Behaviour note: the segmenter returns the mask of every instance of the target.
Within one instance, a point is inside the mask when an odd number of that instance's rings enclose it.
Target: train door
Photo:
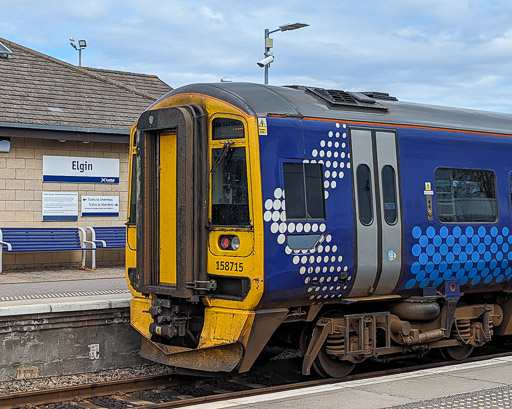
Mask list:
[[[177,282],[176,225],[177,221],[175,211],[176,207],[177,153],[177,134],[175,131],[169,132],[164,132],[159,133],[159,184],[160,186],[158,196],[159,208],[158,210],[160,215],[159,222],[159,269],[160,273],[158,279],[160,285],[166,285],[175,286]]]
[[[191,105],[146,111],[140,118],[137,125],[137,171],[139,183],[137,202],[137,275],[130,278],[134,288],[143,293],[156,292],[182,298],[197,299],[198,295],[204,292],[202,285],[207,282],[206,276],[207,208],[207,161],[208,143],[203,110],[197,106]]]
[[[398,145],[395,131],[360,129],[350,129],[351,155],[353,174],[355,221],[355,277],[349,296],[356,297],[390,294],[398,283],[402,267],[402,234],[400,179],[398,161]]]

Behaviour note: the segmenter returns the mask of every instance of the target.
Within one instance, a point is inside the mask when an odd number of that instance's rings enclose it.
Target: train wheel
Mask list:
[[[351,373],[356,364],[352,362],[341,360],[328,353],[328,349],[335,349],[344,348],[344,336],[336,335],[332,335],[327,338],[312,366],[315,372],[322,377],[326,378],[330,377],[335,378],[341,378]],[[328,317],[339,317],[343,315],[340,311],[332,311],[323,315],[321,318]]]
[[[346,376],[351,373],[354,368],[356,364],[348,361],[344,361],[337,359],[332,358],[330,355],[325,352],[325,348],[322,348],[319,353],[313,365],[313,369],[322,377],[326,378],[331,377],[336,378],[340,378]]]
[[[442,356],[446,359],[463,360],[469,357],[472,353],[474,349],[473,345],[466,344],[466,345],[457,346],[442,348],[440,350]]]

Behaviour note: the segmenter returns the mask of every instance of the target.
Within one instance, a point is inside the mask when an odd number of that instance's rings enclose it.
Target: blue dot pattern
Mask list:
[[[489,227],[481,226],[477,227],[443,226],[438,229],[432,226],[423,229],[416,225],[412,230],[413,244],[410,252],[414,258],[411,267],[412,277],[406,283],[406,289],[433,287],[440,287],[446,279],[456,279],[460,281],[460,285],[497,284],[512,280],[512,251],[512,236],[508,227],[499,228],[495,226]]]

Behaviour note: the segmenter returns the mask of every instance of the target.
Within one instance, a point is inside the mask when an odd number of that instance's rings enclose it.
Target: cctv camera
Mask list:
[[[274,60],[274,56],[272,55],[269,56],[263,59],[258,62],[257,63],[258,66],[263,67],[271,64]]]

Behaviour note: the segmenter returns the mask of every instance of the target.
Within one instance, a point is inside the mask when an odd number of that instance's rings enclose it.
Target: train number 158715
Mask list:
[[[216,261],[216,270],[223,271],[229,271],[242,272],[244,271],[243,262],[220,261]]]

